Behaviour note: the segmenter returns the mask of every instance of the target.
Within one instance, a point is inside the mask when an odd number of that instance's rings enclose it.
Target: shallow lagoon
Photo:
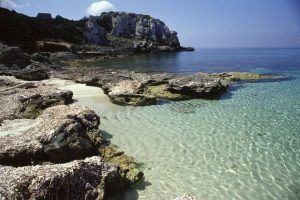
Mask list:
[[[229,71],[251,71],[263,73],[278,73],[286,75],[293,75],[293,79],[280,82],[245,83],[236,85],[219,100],[194,100],[179,102],[163,102],[159,105],[143,107],[122,107],[111,104],[99,88],[89,87],[76,84],[62,87],[74,91],[76,103],[88,106],[96,111],[101,117],[101,129],[112,142],[140,162],[145,173],[145,182],[131,189],[120,199],[173,199],[184,194],[189,193],[201,199],[211,200],[232,199],[283,199],[294,200],[300,199],[300,87],[300,49],[248,49],[241,50],[207,50],[199,51],[189,54],[187,52],[176,54],[177,61],[174,65],[174,54],[164,54],[160,60],[160,67],[151,67],[159,60],[156,55],[126,58],[126,62],[111,61],[109,68],[118,65],[126,69],[131,62],[131,69],[142,71],[143,62],[149,71],[185,72],[202,71],[212,72]],[[139,59],[138,64],[129,59]]]

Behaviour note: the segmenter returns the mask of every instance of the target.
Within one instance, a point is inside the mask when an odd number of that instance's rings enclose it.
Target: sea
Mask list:
[[[219,100],[207,100],[199,99],[175,102],[163,101],[157,105],[141,107],[119,106],[111,104],[100,88],[84,86],[69,85],[64,88],[73,90],[77,104],[88,106],[96,111],[101,116],[101,123],[100,128],[104,136],[125,153],[135,158],[144,173],[144,180],[134,185],[125,193],[112,199],[137,200],[172,200],[185,194],[189,194],[201,200],[300,200],[300,49],[283,49],[198,49],[193,52],[163,53],[139,55],[105,60],[92,65],[120,69],[127,69],[138,72],[166,72],[177,73],[245,71],[267,74],[276,74],[283,75],[288,78],[281,80],[250,82],[243,82],[232,85],[227,92]]]

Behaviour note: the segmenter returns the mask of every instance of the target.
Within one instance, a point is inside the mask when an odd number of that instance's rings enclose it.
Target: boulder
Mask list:
[[[121,105],[129,105],[136,106],[147,105],[151,105],[156,103],[156,98],[153,96],[148,96],[141,94],[141,92],[144,86],[141,82],[135,80],[133,81],[126,80],[121,82],[120,82],[115,86],[109,89],[108,95],[111,101],[116,104]]]
[[[33,61],[45,63],[50,63],[50,61],[48,57],[51,55],[47,52],[43,53],[43,52],[39,53],[35,53],[31,55],[31,58]]]
[[[22,51],[19,47],[11,47],[0,43],[0,64],[2,64],[9,68],[15,66],[13,65],[17,65],[19,68],[23,68],[30,64],[30,56]]]
[[[32,65],[30,65],[25,68],[17,71],[14,73],[13,74],[16,78],[25,80],[30,81],[35,81],[44,80],[49,78],[48,71],[44,68],[38,66]]]
[[[91,157],[84,160],[78,160],[62,164],[48,164],[32,166],[18,167],[17,168],[9,166],[0,166],[0,199],[60,199],[71,200],[75,199],[82,200],[92,200],[97,199],[102,200],[110,194],[115,194],[124,189],[124,184],[119,172],[118,168],[108,164],[99,157]]]
[[[46,161],[57,163],[67,162],[76,159],[80,159],[97,154],[97,148],[101,143],[100,135],[98,131],[98,127],[100,123],[100,118],[95,112],[87,108],[74,105],[70,106],[61,105],[46,109],[41,116],[36,119],[34,123],[35,125],[17,136],[5,136],[0,138],[0,165],[20,166],[29,165],[33,163],[40,163]]]
[[[209,76],[209,74],[202,73],[199,73],[191,75],[186,75],[178,76],[170,80],[168,84],[166,86],[166,90],[167,90],[173,93],[177,93],[191,97],[202,98],[215,98],[222,94],[222,93],[226,91],[227,85],[223,83],[221,78],[216,78]]]

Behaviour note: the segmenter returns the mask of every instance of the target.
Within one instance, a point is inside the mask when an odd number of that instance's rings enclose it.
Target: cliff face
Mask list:
[[[109,13],[104,13],[100,16],[95,18],[97,22],[98,20],[99,25],[105,28],[109,32],[110,32],[112,36],[119,37],[123,37],[133,39],[137,39],[148,40],[154,43],[154,45],[176,47],[174,48],[179,48],[180,44],[177,36],[177,32],[171,31],[165,24],[165,23],[158,19],[156,19],[147,15],[136,14],[132,13],[116,12],[111,12]]]
[[[0,25],[1,29],[0,36],[0,41],[7,44],[20,46],[23,50],[30,51],[39,51],[38,41],[50,41],[65,42],[78,45],[93,44],[114,47],[123,47],[131,49],[135,51],[152,51],[156,50],[163,51],[173,51],[181,49],[179,40],[175,31],[171,31],[161,20],[145,15],[121,12],[114,12],[104,13],[99,16],[93,16],[76,21],[66,19],[61,17],[42,19],[38,17],[30,17],[0,7]]]

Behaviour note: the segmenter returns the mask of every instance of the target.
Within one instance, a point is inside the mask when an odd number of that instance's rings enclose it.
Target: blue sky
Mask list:
[[[162,20],[173,30],[177,30],[182,45],[206,48],[216,48],[220,47],[224,48],[255,47],[300,47],[300,0],[183,0],[179,1],[171,0],[108,0],[114,6],[117,11],[133,12],[147,14]],[[34,17],[38,12],[51,12],[53,16],[58,14],[66,18],[78,19],[87,15],[87,7],[98,0],[0,0],[1,1],[9,1],[15,3],[11,7],[18,11]]]

